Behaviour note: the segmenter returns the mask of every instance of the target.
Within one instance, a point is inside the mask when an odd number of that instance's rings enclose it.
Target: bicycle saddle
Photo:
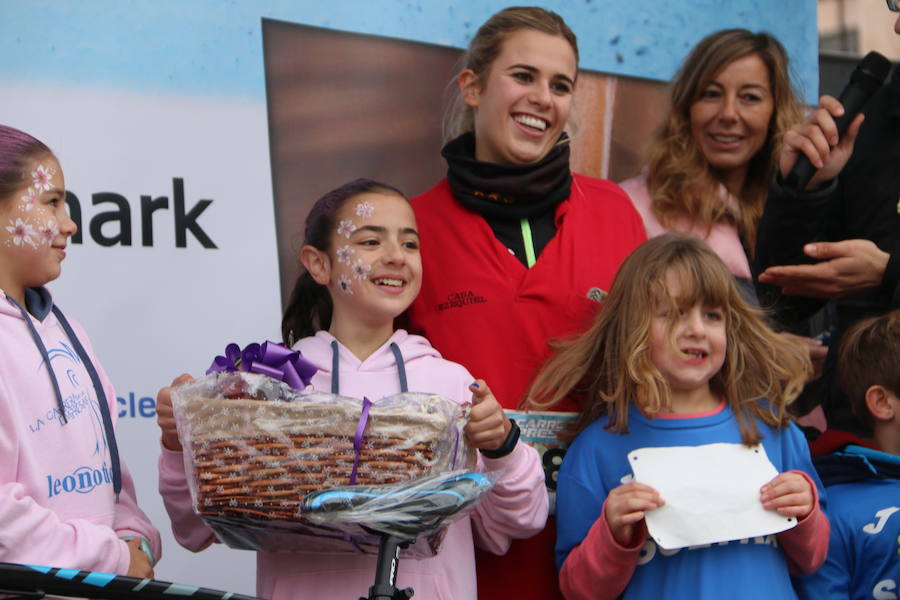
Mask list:
[[[490,476],[477,472],[456,471],[427,477],[402,484],[382,486],[344,486],[314,492],[306,496],[301,504],[300,513],[312,520],[330,524],[351,523],[360,525],[376,532],[414,540],[420,535],[434,532],[453,517],[476,503],[491,490],[495,482]]]

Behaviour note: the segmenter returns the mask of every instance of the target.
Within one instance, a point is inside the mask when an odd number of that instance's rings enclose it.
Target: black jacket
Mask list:
[[[778,176],[773,182],[758,232],[755,262],[760,271],[770,266],[814,262],[803,254],[803,244],[815,241],[837,241],[849,239],[869,239],[891,256],[880,287],[865,293],[835,301],[836,330],[823,379],[818,385],[827,417],[836,419],[828,425],[863,434],[850,412],[849,405],[837,389],[834,377],[834,355],[843,332],[857,320],[880,314],[900,305],[900,202],[900,74],[895,74],[890,82],[876,93],[864,109],[866,116],[852,156],[837,180],[811,192],[797,192],[785,189]],[[809,316],[824,304],[823,300],[797,299],[784,302],[778,307],[783,321],[791,322]],[[761,296],[773,297],[769,290]]]

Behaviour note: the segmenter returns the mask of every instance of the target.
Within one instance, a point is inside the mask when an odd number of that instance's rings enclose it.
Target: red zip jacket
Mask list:
[[[548,341],[581,332],[590,325],[622,259],[647,238],[640,218],[624,192],[613,182],[573,174],[571,195],[556,207],[556,234],[541,253],[533,267],[528,269],[495,237],[488,223],[478,214],[463,207],[454,199],[446,179],[412,201],[422,242],[423,286],[408,312],[410,329],[424,334],[444,358],[464,365],[475,377],[483,378],[506,409],[517,407],[535,370],[550,356]],[[555,529],[552,518],[543,532],[526,541],[516,541],[504,557],[478,553],[478,594],[483,599],[502,598],[541,599],[560,598],[554,559]],[[572,402],[558,406],[556,410],[577,411]]]

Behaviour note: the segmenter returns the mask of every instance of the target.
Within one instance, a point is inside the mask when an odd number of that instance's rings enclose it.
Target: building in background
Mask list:
[[[836,96],[843,88],[851,72],[862,56],[873,50],[879,52],[894,62],[900,61],[900,37],[892,30],[896,16],[888,10],[884,2],[879,0],[818,0],[818,23],[820,58],[820,94],[828,93]]]

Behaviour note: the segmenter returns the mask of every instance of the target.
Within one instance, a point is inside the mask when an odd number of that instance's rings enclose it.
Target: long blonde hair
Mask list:
[[[650,347],[651,319],[656,302],[669,302],[675,305],[700,303],[722,309],[725,315],[727,347],[723,366],[710,382],[711,389],[727,399],[739,423],[743,444],[752,445],[760,440],[756,418],[773,427],[783,427],[790,421],[785,409],[797,397],[812,369],[806,348],[773,332],[765,323],[759,310],[750,306],[737,289],[734,278],[716,254],[702,240],[677,234],[667,234],[652,239],[634,250],[620,266],[603,307],[590,329],[571,339],[552,343],[556,353],[541,368],[532,383],[524,401],[525,408],[542,410],[552,407],[568,396],[580,400],[581,414],[575,426],[563,436],[570,439],[597,418],[609,413],[608,430],[624,433],[628,432],[628,405],[634,404],[649,417],[670,408],[670,392],[663,376],[651,360]],[[672,298],[665,286],[666,275],[671,270],[677,275],[686,293],[686,297]]]
[[[800,107],[791,82],[786,51],[777,39],[766,33],[753,33],[744,29],[728,29],[711,34],[698,43],[685,60],[670,87],[669,112],[650,145],[647,182],[652,201],[651,210],[664,226],[670,227],[675,219],[682,216],[709,229],[716,223],[724,220],[734,222],[747,246],[754,249],[757,226],[763,210],[770,180],[774,174],[784,133],[801,118]],[[751,160],[743,186],[738,195],[739,213],[730,215],[720,193],[720,184],[691,134],[690,110],[703,91],[722,69],[734,61],[749,55],[757,55],[767,67],[774,101],[774,108],[765,143]]]
[[[532,30],[564,38],[572,48],[577,66],[579,54],[576,36],[568,26],[560,15],[554,12],[535,6],[523,7],[516,6],[506,8],[492,15],[478,30],[471,40],[467,50],[462,59],[462,70],[471,70],[477,77],[480,85],[484,85],[493,63],[500,53],[504,42],[511,34],[524,30]],[[454,79],[448,85],[453,97],[443,123],[444,140],[448,141],[474,129],[474,109],[465,103]]]

